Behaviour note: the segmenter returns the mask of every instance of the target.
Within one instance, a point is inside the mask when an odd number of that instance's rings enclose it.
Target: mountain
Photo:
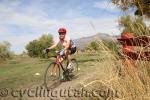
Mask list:
[[[74,41],[76,44],[78,48],[83,49],[86,45],[95,40],[101,40],[112,41],[116,41],[116,38],[119,36],[112,36],[107,34],[101,33],[97,33],[96,35],[85,37],[77,39],[74,40]]]

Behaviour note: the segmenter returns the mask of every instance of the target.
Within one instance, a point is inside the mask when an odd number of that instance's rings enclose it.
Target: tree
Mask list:
[[[48,34],[49,35],[43,35],[38,39],[32,40],[34,41],[28,42],[30,43],[26,45],[26,49],[28,53],[29,56],[32,57],[45,57],[45,56],[43,52],[44,49],[47,48],[52,45],[53,41],[52,35]]]
[[[148,17],[150,17],[150,0],[112,0],[113,3],[118,6],[124,11],[128,10],[130,8],[136,8],[135,13],[134,11],[135,15],[143,16],[144,15]]]
[[[12,57],[12,51],[11,53],[10,48],[11,44],[9,42],[5,41],[1,43],[0,44],[0,60],[4,60],[8,59]]]

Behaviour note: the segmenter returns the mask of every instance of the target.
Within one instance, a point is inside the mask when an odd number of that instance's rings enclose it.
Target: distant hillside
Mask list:
[[[74,40],[78,48],[79,47],[81,49],[83,49],[86,45],[95,40],[100,40],[98,39],[109,41],[116,41],[116,38],[119,36],[113,36],[106,34],[102,33],[98,33],[98,34],[91,36],[81,38]]]

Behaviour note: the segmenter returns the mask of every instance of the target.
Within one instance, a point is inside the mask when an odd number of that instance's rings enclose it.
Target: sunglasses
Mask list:
[[[59,35],[65,35],[67,33],[60,32]]]

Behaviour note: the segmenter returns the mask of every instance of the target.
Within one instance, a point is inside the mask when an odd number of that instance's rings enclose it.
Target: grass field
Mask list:
[[[43,80],[43,78],[44,72],[49,63],[53,61],[52,60],[40,59],[37,58],[23,57],[16,56],[11,60],[3,64],[0,64],[0,87],[7,88],[20,88],[29,87],[35,84],[42,84]],[[96,56],[82,56],[78,57],[73,57],[78,59],[79,67],[81,67],[81,69],[84,69],[84,67],[89,67],[87,66],[82,66],[87,62],[96,61]],[[39,73],[41,75],[37,75],[36,77],[35,73]]]

